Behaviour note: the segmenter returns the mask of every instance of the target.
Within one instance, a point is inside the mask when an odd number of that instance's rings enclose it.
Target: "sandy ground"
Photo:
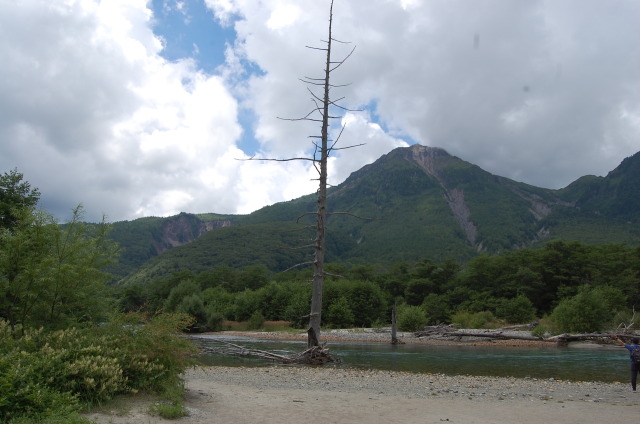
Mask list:
[[[614,384],[595,382],[574,382],[550,380],[420,374],[372,370],[357,370],[331,366],[315,367],[281,366],[256,368],[230,367],[197,367],[188,371],[184,376],[187,392],[185,404],[191,415],[177,420],[167,420],[148,414],[149,406],[158,400],[145,396],[126,397],[106,405],[100,411],[85,415],[98,424],[203,423],[247,424],[264,423],[291,424],[312,421],[322,423],[462,423],[521,424],[574,423],[618,423],[637,420],[640,402],[640,392],[633,393],[628,384]],[[335,339],[349,339],[355,341],[360,337],[369,342],[378,337],[385,341],[388,336],[334,334]],[[269,338],[282,338],[283,334],[261,334]],[[421,342],[407,337],[406,342]]]
[[[640,394],[634,393],[625,385],[588,382],[577,383],[549,380],[433,375],[325,368],[275,366],[260,368],[198,367],[187,372],[185,376],[187,390],[186,405],[191,415],[171,422],[148,414],[148,407],[155,400],[148,398],[130,398],[87,417],[99,423],[125,424],[166,423],[268,423],[293,424],[311,420],[324,423],[463,423],[590,423],[618,423],[636,420],[640,403]]]

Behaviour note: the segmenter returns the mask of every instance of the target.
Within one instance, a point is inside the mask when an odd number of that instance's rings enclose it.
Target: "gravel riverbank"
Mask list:
[[[199,367],[187,373],[187,380],[207,380],[222,384],[238,386],[249,386],[258,390],[329,391],[333,393],[361,393],[373,396],[397,396],[415,399],[439,398],[456,399],[466,399],[481,402],[485,400],[500,401],[524,400],[546,402],[578,402],[635,405],[640,404],[640,396],[632,392],[628,385],[596,382],[572,382],[568,381],[466,376],[451,376],[439,374],[422,374],[373,370],[360,370],[326,367],[282,366],[259,368],[221,367]]]

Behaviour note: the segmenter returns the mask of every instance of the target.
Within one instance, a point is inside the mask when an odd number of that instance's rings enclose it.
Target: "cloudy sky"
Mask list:
[[[277,119],[305,116],[314,106],[300,77],[322,77],[324,57],[305,45],[321,47],[327,30],[329,0],[0,0],[0,173],[16,168],[42,193],[41,206],[63,220],[78,203],[84,204],[87,219],[98,220],[104,214],[112,221],[189,212],[248,213],[263,206],[314,192],[317,184],[307,162],[263,162],[238,160],[253,157],[284,158],[308,154],[319,129],[315,124]],[[351,84],[333,92],[351,111],[335,122],[334,131],[346,123],[341,145],[367,143],[364,147],[343,151],[331,160],[330,182],[337,185],[351,173],[396,147],[417,143],[442,148],[493,173],[542,187],[561,188],[585,174],[604,175],[640,148],[640,2],[636,0],[521,0],[334,0],[334,37],[352,43],[335,45],[336,59],[356,48],[354,54],[333,76],[336,84]]]

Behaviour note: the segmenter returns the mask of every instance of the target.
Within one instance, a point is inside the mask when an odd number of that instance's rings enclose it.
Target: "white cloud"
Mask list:
[[[284,28],[293,24],[301,14],[300,8],[296,5],[290,2],[280,2],[271,13],[269,18],[266,23],[268,28],[275,30]]]
[[[329,1],[303,0],[204,0],[220,22],[234,27],[238,38],[227,46],[225,65],[214,76],[198,70],[196,60],[168,61],[162,58],[162,41],[153,31],[153,17],[146,0],[69,0],[61,3],[44,0],[0,1],[0,172],[17,167],[43,194],[43,206],[62,216],[82,201],[91,220],[105,213],[113,220],[187,212],[245,213],[264,205],[314,192],[313,170],[304,162],[237,161],[250,155],[280,159],[309,154],[320,124],[277,119],[303,117],[315,107],[301,77],[323,77],[324,53],[304,46],[324,47]],[[334,37],[353,44],[334,43],[334,58],[342,58],[356,45],[355,54],[333,74],[333,84],[351,84],[331,90],[346,108],[367,110],[351,112],[333,122],[332,134],[335,138],[342,122],[347,124],[340,145],[366,144],[362,147],[337,151],[330,164],[331,183],[336,185],[354,171],[395,147],[417,142],[443,148],[494,173],[545,187],[562,187],[584,174],[606,174],[625,157],[640,150],[640,31],[634,17],[640,16],[640,2],[620,0],[614,8],[598,0],[532,1],[491,0],[431,2],[416,0],[336,0],[334,6]],[[242,139],[257,139],[257,152],[240,150]],[[182,1],[167,1],[164,5],[179,14]],[[244,115],[255,116],[255,122],[239,124]],[[194,40],[193,46],[204,46],[205,38]]]
[[[46,1],[17,2],[15,7],[2,7],[0,52],[12,58],[1,70],[0,92],[4,94],[0,107],[4,112],[0,118],[0,164],[4,170],[17,167],[33,185],[40,189],[44,207],[63,217],[78,203],[84,203],[89,219],[98,219],[103,212],[115,220],[147,215],[166,215],[181,212],[235,212],[240,201],[235,194],[242,163],[236,160],[245,154],[234,145],[242,132],[237,120],[237,103],[220,77],[207,75],[197,70],[192,61],[168,62],[159,56],[161,45],[149,27],[151,16],[145,1],[67,2],[64,6]]]
[[[637,42],[640,32],[633,18],[640,15],[640,3],[629,0],[617,3],[616,9],[596,0],[559,2],[491,0],[434,2],[353,0],[334,2],[334,36],[358,46],[354,55],[335,75],[335,82],[352,84],[338,91],[350,108],[373,104],[376,121],[383,125],[388,135],[439,147],[496,173],[545,187],[560,188],[586,173],[606,174],[625,157],[640,150],[640,133],[635,123],[640,105],[640,46]],[[304,45],[322,46],[320,40],[326,39],[326,23],[329,2],[297,0],[300,14],[275,31],[267,23],[284,1],[237,0],[227,10],[234,10],[238,35],[235,54],[256,64],[264,73],[253,76],[243,103],[258,114],[257,136],[264,150],[282,155],[302,148],[306,136],[314,134],[315,126],[284,124],[274,117],[300,117],[313,107],[303,85],[295,81],[301,76],[322,76],[323,57],[319,51],[304,49]],[[348,50],[349,46],[336,45],[336,57]]]

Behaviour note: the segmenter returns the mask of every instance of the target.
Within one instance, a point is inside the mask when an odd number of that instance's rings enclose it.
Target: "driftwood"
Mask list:
[[[517,331],[510,329],[480,330],[458,329],[450,325],[438,325],[440,326],[426,327],[424,330],[413,333],[417,337],[455,337],[459,338],[466,337],[475,337],[497,339],[510,339],[534,341],[540,341],[545,340],[540,337],[532,336],[529,332]]]
[[[611,335],[606,333],[563,334],[549,337],[540,337],[531,335],[530,330],[538,323],[534,323],[525,325],[506,327],[498,329],[484,330],[457,329],[454,325],[442,325],[426,327],[422,330],[414,333],[414,337],[425,337],[434,338],[441,337],[456,338],[469,337],[508,340],[517,340],[551,342],[561,344],[577,341],[595,341],[604,342],[610,339]],[[632,337],[629,335],[618,335],[622,338],[627,337]]]
[[[300,353],[288,356],[262,350],[248,348],[235,344],[218,340],[214,340],[221,346],[202,346],[201,348],[204,352],[236,356],[243,356],[252,357],[270,360],[286,364],[301,364],[320,365],[333,362],[340,362],[329,353],[329,349],[322,346],[313,346]]]

